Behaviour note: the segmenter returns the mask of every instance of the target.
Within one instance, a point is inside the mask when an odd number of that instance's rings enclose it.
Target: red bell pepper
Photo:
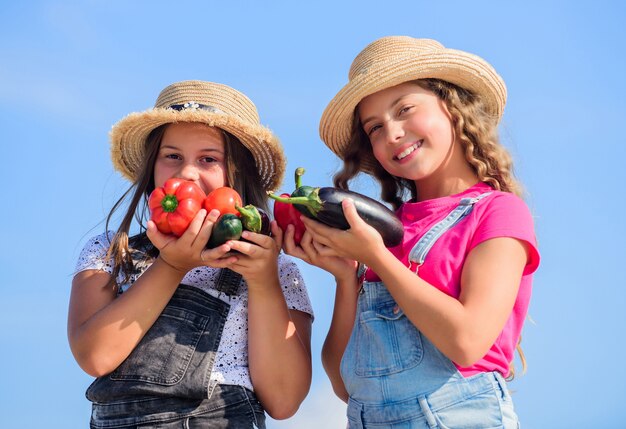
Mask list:
[[[206,194],[196,183],[178,178],[170,178],[165,182],[163,186],[155,189],[150,195],[148,203],[151,213],[151,220],[155,222],[160,232],[167,234],[172,234],[179,237],[183,234],[188,227],[191,221],[202,207]]]
[[[273,213],[279,227],[280,227],[284,232],[289,224],[294,225],[295,229],[294,236],[294,240],[297,245],[299,245],[306,228],[301,219],[302,214],[291,204],[278,201],[274,201],[274,206]],[[280,197],[290,197],[289,193],[282,193]]]

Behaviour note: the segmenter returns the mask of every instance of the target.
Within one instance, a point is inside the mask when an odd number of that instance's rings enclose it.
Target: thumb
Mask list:
[[[160,232],[157,227],[155,223],[151,219],[147,224],[146,229],[146,233],[148,237],[152,243],[156,248],[160,250],[164,248],[168,243],[174,239],[171,235],[167,235]]]
[[[270,225],[272,236],[278,247],[282,247],[283,242],[284,234],[282,230],[278,225],[279,224],[275,221],[277,220],[272,220],[270,224]]]
[[[342,207],[344,215],[351,228],[356,226],[363,221],[359,215],[353,200],[350,198],[345,198],[342,202]]]

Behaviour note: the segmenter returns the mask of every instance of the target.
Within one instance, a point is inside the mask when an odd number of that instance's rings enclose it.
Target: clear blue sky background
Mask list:
[[[536,275],[534,293],[523,341],[529,371],[511,384],[523,428],[623,428],[626,376],[622,366],[626,322],[625,225],[626,138],[622,127],[626,113],[626,7],[619,1],[436,2],[328,1],[301,2],[115,1],[3,2],[0,6],[0,127],[3,158],[0,257],[1,272],[0,343],[0,419],[2,427],[86,428],[91,408],[83,394],[91,380],[73,361],[66,340],[66,313],[73,267],[86,238],[102,230],[101,221],[126,185],[110,164],[107,134],[112,124],[128,113],[151,107],[160,89],[175,80],[202,79],[226,83],[246,93],[257,104],[263,121],[282,138],[288,158],[288,179],[282,189],[292,190],[291,173],[298,166],[307,167],[307,183],[328,186],[339,164],[318,138],[317,128],[323,108],[346,81],[351,59],[368,43],[386,34],[436,38],[449,47],[475,52],[492,63],[508,83],[509,99],[501,129],[502,140],[515,157],[517,174],[527,187],[527,201],[535,216],[543,263]],[[269,420],[269,428],[345,428],[344,405],[333,396],[318,357],[330,320],[334,287],[329,275],[302,265],[316,314],[313,337],[314,377],[311,391],[295,418],[281,422]],[[378,195],[369,179],[356,181],[356,191]]]

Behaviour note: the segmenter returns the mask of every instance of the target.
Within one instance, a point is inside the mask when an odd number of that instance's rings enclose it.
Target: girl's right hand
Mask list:
[[[358,265],[357,261],[336,256],[324,256],[320,254],[321,244],[313,240],[313,236],[306,230],[303,235],[300,244],[296,246],[294,238],[295,230],[294,225],[288,225],[283,242],[283,248],[286,254],[296,257],[312,265],[316,266],[325,270],[332,274],[338,281],[344,280],[348,280],[354,277]]]
[[[212,229],[220,214],[218,210],[212,210],[208,215],[205,209],[201,209],[196,215],[183,235],[178,237],[160,232],[153,221],[147,222],[147,235],[151,242],[159,251],[159,258],[175,270],[186,273],[193,268],[200,266],[207,266],[215,268],[222,268],[227,267],[237,260],[236,256],[226,254],[232,249],[227,243],[212,249],[204,248],[211,234]]]

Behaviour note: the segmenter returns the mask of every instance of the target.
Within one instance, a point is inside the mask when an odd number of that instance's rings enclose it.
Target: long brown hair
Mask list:
[[[412,82],[432,92],[444,102],[451,116],[451,120],[455,134],[461,145],[468,162],[480,180],[489,184],[496,190],[522,195],[522,186],[514,177],[512,158],[506,149],[500,144],[497,129],[497,119],[489,114],[482,99],[476,94],[449,82],[437,79],[420,79]],[[335,186],[344,189],[348,189],[349,181],[363,170],[364,164],[368,167],[366,172],[374,177],[381,186],[381,199],[396,209],[407,199],[419,199],[414,182],[388,173],[375,158],[369,139],[361,124],[357,107],[354,113],[350,141],[344,153],[343,167],[333,178]],[[526,360],[521,347],[521,335],[516,348],[520,357],[523,373],[526,368]],[[515,376],[514,365],[511,361],[509,380]]]
[[[436,79],[423,79],[412,82],[432,92],[444,102],[450,114],[456,137],[460,142],[468,162],[480,180],[489,183],[494,189],[521,195],[521,186],[514,176],[511,156],[499,142],[497,130],[497,119],[488,113],[484,103],[480,97],[454,84]],[[350,180],[363,170],[363,164],[369,167],[367,172],[375,178],[381,186],[381,198],[397,209],[406,199],[419,199],[414,182],[389,174],[375,159],[369,139],[361,126],[357,107],[354,113],[350,142],[344,153],[344,163],[342,168],[334,177],[334,185],[347,190]]]
[[[168,124],[164,124],[154,129],[145,140],[145,155],[141,171],[135,181],[124,193],[114,205],[106,219],[106,230],[108,231],[114,214],[123,207],[125,202],[130,198],[126,211],[111,241],[107,254],[113,263],[112,279],[110,285],[118,289],[121,284],[128,282],[138,260],[146,260],[158,256],[158,250],[151,243],[146,235],[146,223],[150,215],[148,207],[148,197],[155,188],[154,177],[154,168],[162,139]],[[241,195],[244,204],[252,204],[268,212],[268,197],[262,186],[255,160],[251,152],[233,135],[223,131],[225,138],[225,159],[227,183]],[[136,235],[129,237],[131,226],[134,220],[139,224],[139,231]],[[119,273],[123,273],[122,281],[118,282]]]

